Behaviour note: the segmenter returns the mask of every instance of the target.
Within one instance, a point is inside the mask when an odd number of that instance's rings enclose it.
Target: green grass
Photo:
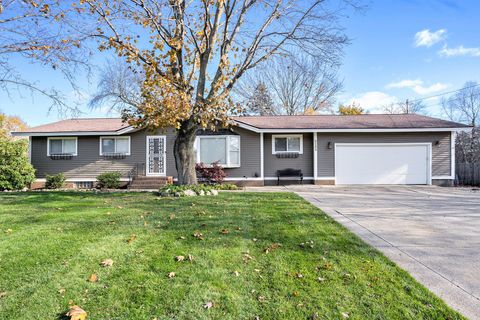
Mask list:
[[[0,195],[0,292],[6,292],[0,299],[0,319],[61,319],[71,302],[81,306],[92,319],[254,319],[311,319],[313,314],[318,314],[318,319],[343,319],[347,313],[350,319],[463,319],[458,314],[382,255],[298,196],[286,193],[223,193],[216,197],[176,198],[159,198],[152,194],[105,194],[52,192],[7,194]],[[194,261],[175,262],[174,256],[194,256]],[[112,258],[114,265],[106,268],[98,265],[105,258]],[[93,284],[86,279],[93,273],[98,273],[99,282]],[[266,254],[265,249],[275,243],[281,243],[280,247]],[[204,304],[211,301],[215,304],[209,309],[202,308]],[[203,234],[203,240],[192,236],[196,232]],[[176,272],[175,278],[167,278],[168,272]],[[127,243],[133,233],[137,239]],[[222,234],[221,229],[228,229],[229,234]],[[254,258],[245,262],[246,254]],[[310,242],[303,247],[299,244]]]

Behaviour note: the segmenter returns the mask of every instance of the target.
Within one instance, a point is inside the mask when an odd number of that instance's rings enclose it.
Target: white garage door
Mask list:
[[[335,171],[337,184],[428,184],[430,172],[430,146],[427,144],[335,144]]]

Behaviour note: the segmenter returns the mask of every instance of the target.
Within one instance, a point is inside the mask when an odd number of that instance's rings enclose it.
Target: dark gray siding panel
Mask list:
[[[128,134],[131,138],[131,154],[124,159],[110,160],[105,160],[99,153],[99,136],[78,137],[78,155],[69,160],[53,160],[47,157],[47,137],[32,137],[32,163],[37,172],[37,178],[44,178],[46,174],[54,174],[62,172],[69,178],[80,178],[92,179],[104,172],[115,171],[121,172],[124,178],[128,177],[128,172],[137,164],[146,164],[146,137],[149,135],[165,135],[167,148],[166,159],[166,166],[167,176],[177,176],[173,151],[175,137],[175,133],[172,129],[165,132],[161,131],[153,132],[142,130],[134,133]],[[231,177],[254,177],[256,173],[260,176],[260,135],[240,128],[235,128],[234,131],[241,135],[241,168],[236,168],[226,169],[227,175]]]
[[[439,176],[450,175],[451,157],[451,147],[450,142],[451,136],[450,132],[421,132],[417,133],[340,133],[336,134],[328,133],[318,133],[317,139],[318,143],[318,177],[331,177],[335,176],[334,167],[334,148],[328,149],[328,142],[337,143],[403,143],[428,142],[432,143],[432,176]],[[435,144],[436,140],[440,142],[438,145]]]
[[[104,172],[119,171],[123,177],[127,177],[129,171],[134,167],[136,163],[144,164],[146,161],[146,136],[155,134],[144,130],[128,134],[131,138],[131,155],[127,156],[123,159],[107,160],[99,155],[99,136],[82,136],[78,137],[78,155],[69,160],[53,160],[47,157],[47,137],[32,137],[32,163],[36,171],[37,178],[44,178],[46,174],[54,174],[62,172],[69,178],[86,178],[91,179]],[[165,132],[157,131],[156,135],[166,135],[167,139],[167,154],[166,159],[167,175],[172,176],[176,175],[175,163],[173,156],[173,143],[175,135],[172,129]]]
[[[288,168],[301,169],[305,177],[313,177],[313,133],[303,133],[303,153],[297,158],[277,158],[275,154],[272,154],[272,134],[264,134],[264,152],[265,156],[264,161],[264,177],[276,177],[276,171],[279,170]]]
[[[224,169],[229,177],[235,177],[240,178],[245,177],[250,178],[256,175],[260,176],[260,166],[261,162],[260,155],[260,134],[237,127],[232,130],[240,135],[240,153],[241,159],[239,168],[230,168]]]

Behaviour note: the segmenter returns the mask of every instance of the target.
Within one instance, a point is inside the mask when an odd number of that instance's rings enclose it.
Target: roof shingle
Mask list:
[[[250,116],[232,117],[236,122],[260,129],[360,129],[386,129],[445,128],[466,128],[470,126],[462,124],[430,117],[412,114],[393,115],[381,114],[368,114],[364,115],[341,116],[339,115],[308,115],[286,116]],[[116,132],[130,126],[119,118],[79,118],[60,121],[35,127],[29,128],[21,133],[65,133],[65,134],[77,132],[85,133],[94,132]]]
[[[364,115],[308,115],[286,116],[250,116],[234,117],[235,121],[260,129],[404,129],[427,128],[459,128],[468,127],[467,125],[425,116],[413,114],[368,114]]]

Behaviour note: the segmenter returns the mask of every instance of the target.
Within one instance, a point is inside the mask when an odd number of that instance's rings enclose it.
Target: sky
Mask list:
[[[345,48],[343,64],[339,71],[339,78],[343,81],[344,89],[337,97],[338,103],[355,103],[372,113],[382,113],[382,106],[390,103],[429,97],[459,89],[468,81],[480,81],[480,20],[478,16],[480,9],[480,0],[373,0],[366,3],[367,7],[359,12],[351,12],[343,21],[346,35],[351,39],[351,44]],[[80,96],[73,91],[65,79],[57,72],[41,66],[28,64],[20,60],[12,62],[27,79],[36,82],[44,87],[53,87],[60,90],[68,103],[80,102],[79,107],[85,117],[107,117],[116,115],[108,112],[108,108],[91,110],[88,106],[88,98],[95,90],[95,79],[80,78],[79,86],[81,90]],[[4,92],[0,92],[0,111],[12,115],[18,115],[31,126],[59,120],[64,116],[53,110],[49,112],[50,102],[46,98],[26,92],[12,90],[8,95]],[[424,100],[428,115],[441,117],[440,97]],[[106,57],[104,61],[96,61],[97,64],[105,63]]]

